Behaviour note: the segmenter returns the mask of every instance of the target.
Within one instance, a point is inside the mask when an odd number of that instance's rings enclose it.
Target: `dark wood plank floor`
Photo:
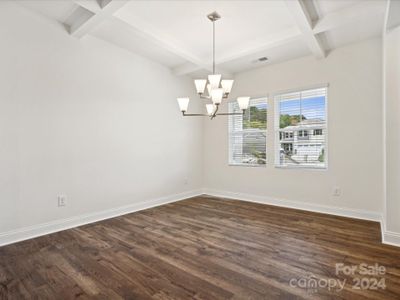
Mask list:
[[[219,199],[210,197],[197,197],[30,240],[0,248],[0,299],[7,299],[400,299],[400,248],[380,244],[380,229],[378,223],[351,219],[240,201]],[[352,289],[353,281],[358,275],[335,275],[335,263],[342,263],[347,266],[364,263],[370,265],[379,264],[386,268],[386,274],[368,278],[384,279],[386,288],[370,289]],[[344,289],[340,291],[323,286],[328,279],[347,280]],[[316,278],[318,287],[304,288],[301,283],[310,278]]]

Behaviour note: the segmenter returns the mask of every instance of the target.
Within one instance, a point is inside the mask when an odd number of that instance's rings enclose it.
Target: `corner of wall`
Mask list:
[[[387,88],[388,90],[387,81],[388,80],[387,75],[388,71],[386,67],[387,63],[387,35],[390,28],[389,23],[392,23],[392,25],[397,22],[390,21],[389,18],[392,2],[388,0],[387,3],[383,27],[382,36],[382,104],[383,108],[382,117],[383,126],[382,133],[383,161],[382,179],[383,181],[383,213],[381,223],[381,227],[382,243],[386,244],[400,247],[400,233],[388,230],[388,183],[387,185],[388,175],[387,165],[388,163],[387,150],[388,150],[387,146],[388,142],[387,135],[387,115],[388,97]],[[396,8],[398,10],[400,7],[398,4]]]

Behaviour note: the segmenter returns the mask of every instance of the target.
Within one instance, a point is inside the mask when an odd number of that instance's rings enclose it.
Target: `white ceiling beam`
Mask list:
[[[297,29],[293,28],[278,33],[273,36],[269,36],[264,42],[260,42],[255,45],[251,45],[251,46],[240,50],[225,54],[225,55],[218,59],[216,59],[216,66],[225,63],[261,52],[290,43],[301,38],[302,36]],[[172,70],[175,75],[179,76],[195,72],[195,71],[199,70],[199,66],[190,63],[186,63],[177,67]]]
[[[155,45],[187,61],[188,65],[195,66],[196,70],[205,70],[210,72],[212,71],[212,67],[211,63],[205,63],[205,61],[193,54],[188,50],[186,49],[176,41],[167,36],[166,36],[151,26],[151,25],[136,18],[132,18],[129,14],[125,14],[125,12],[120,12],[116,17],[120,22],[124,22],[129,25],[135,30],[138,35]],[[219,74],[220,73],[226,76],[231,76],[232,74],[223,70],[219,70]]]
[[[96,0],[73,0],[73,2],[81,7],[82,7],[94,13],[98,13],[101,9],[100,3]]]
[[[385,10],[385,6],[378,2],[371,2],[368,6],[363,3],[359,3],[331,13],[329,13],[317,21],[313,27],[312,31],[314,35],[344,26],[357,20],[369,18],[381,14]],[[283,32],[279,32],[275,37],[269,37],[263,44],[226,55],[216,61],[217,65],[220,64],[249,56],[258,52],[266,51],[279,46],[284,45],[302,37],[302,33],[299,36],[299,32],[292,29]],[[173,68],[173,73],[178,76],[192,73],[200,69],[199,67],[189,62]],[[311,20],[309,19],[309,24],[311,24]]]
[[[313,29],[313,33],[316,34],[328,31],[345,25],[357,21],[355,20],[370,18],[374,16],[379,14],[384,13],[385,7],[382,3],[372,1],[367,4],[361,2],[361,3],[350,6],[337,11],[332,12],[319,19],[315,24]]]
[[[79,12],[80,17],[74,22],[72,24],[69,31],[71,35],[75,37],[80,38],[87,34],[91,31],[98,25],[106,19],[110,17],[118,10],[127,3],[127,0],[120,0],[98,1],[95,0],[83,1],[76,0],[75,2],[80,5],[78,9],[82,10],[82,8],[90,13],[80,14]]]
[[[141,24],[138,20],[134,20],[133,18],[123,18],[117,17],[122,22],[124,22],[130,26],[135,30],[138,35],[156,45],[161,48],[170,52],[192,63],[199,66],[204,69],[208,70],[210,66],[206,66],[202,60],[191,53],[182,47],[177,45],[177,43],[159,33],[154,31],[150,29],[150,26],[146,26],[145,24]]]
[[[325,51],[318,37],[314,34],[312,21],[309,12],[308,12],[303,0],[285,0],[286,4],[292,15],[308,46],[316,58],[325,58]]]

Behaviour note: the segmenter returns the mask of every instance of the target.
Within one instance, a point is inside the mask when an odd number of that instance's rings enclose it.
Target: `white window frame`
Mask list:
[[[301,169],[321,171],[327,171],[329,163],[329,140],[328,142],[329,132],[328,102],[329,96],[329,83],[324,83],[326,84],[321,84],[309,86],[286,90],[278,91],[271,94],[269,99],[273,99],[274,107],[273,105],[274,115],[274,143],[273,147],[274,155],[274,164],[275,168],[282,169]],[[325,154],[325,165],[323,166],[289,165],[280,165],[279,163],[280,159],[279,152],[276,145],[280,143],[279,137],[280,113],[280,101],[276,97],[282,94],[291,93],[315,89],[319,88],[326,88],[325,103],[325,115],[326,123],[324,135],[325,135],[325,146],[324,150]]]
[[[253,164],[239,163],[235,163],[231,162],[232,153],[231,151],[230,142],[229,119],[228,122],[228,166],[235,167],[246,167],[265,168],[269,162],[270,161],[272,161],[268,154],[268,129],[271,125],[271,121],[269,126],[268,124],[268,117],[270,108],[269,101],[269,95],[265,96],[251,97],[249,101],[254,100],[265,99],[267,106],[266,119],[267,117],[267,127],[265,131],[266,133],[266,141],[265,145],[266,155],[266,163],[264,164]],[[231,104],[233,101],[228,104],[228,109],[230,113],[231,111]]]

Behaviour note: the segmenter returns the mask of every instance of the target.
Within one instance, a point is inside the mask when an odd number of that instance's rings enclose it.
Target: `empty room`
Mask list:
[[[400,299],[400,0],[224,0],[0,0],[0,299],[169,299],[267,299]]]

